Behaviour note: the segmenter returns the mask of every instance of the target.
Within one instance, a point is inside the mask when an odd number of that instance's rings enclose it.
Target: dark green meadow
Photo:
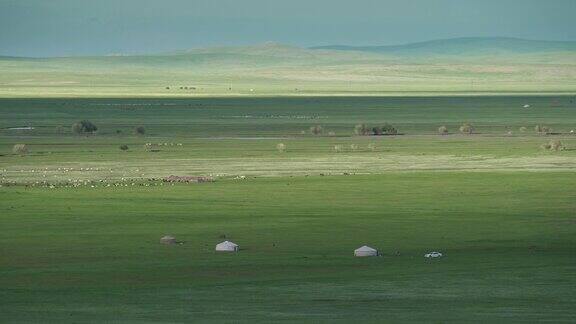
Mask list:
[[[576,103],[573,97],[494,97],[368,98],[53,99],[0,99],[0,323],[31,322],[336,322],[575,322],[576,293],[576,134]],[[404,135],[375,137],[352,136],[355,123],[379,124],[389,122]],[[163,185],[147,179],[171,175],[215,175],[214,183]],[[86,118],[100,127],[95,136],[72,135],[69,125]],[[226,239],[239,243],[241,250],[233,255],[213,252],[215,244]],[[354,258],[352,250],[366,244],[381,250],[382,257]],[[567,149],[557,152],[544,151],[539,146],[553,139],[561,140]],[[170,233],[185,243],[174,246],[160,245],[159,238]],[[476,135],[460,135],[457,128],[465,121],[476,126]],[[13,144],[26,143],[31,152],[24,156],[11,153]],[[321,137],[300,133],[316,124],[326,130]],[[543,136],[533,132],[536,124],[551,126],[554,134]],[[422,256],[429,251],[442,251],[445,257],[429,261]],[[166,143],[153,152],[144,150],[144,143]],[[450,136],[436,135],[440,125],[450,128]],[[133,134],[133,127],[141,125],[147,129],[143,136]],[[276,144],[286,143],[286,152],[277,152]],[[86,181],[86,185],[70,187],[72,181]],[[9,130],[28,125],[34,130]],[[121,144],[130,146],[126,153],[118,149]]]
[[[0,106],[2,135],[14,135],[5,128],[24,126],[35,126],[35,131],[30,135],[56,135],[69,134],[71,123],[83,119],[89,119],[99,126],[99,135],[116,135],[117,130],[123,131],[123,135],[131,135],[134,125],[146,125],[149,134],[155,137],[172,136],[206,137],[219,136],[283,136],[298,135],[312,125],[320,124],[328,131],[334,131],[336,135],[350,136],[356,123],[376,124],[387,122],[397,127],[403,134],[437,134],[437,128],[442,125],[448,126],[452,133],[457,133],[457,128],[464,122],[474,123],[479,133],[503,135],[507,130],[518,131],[518,127],[527,126],[531,132],[535,123],[547,125],[559,132],[568,131],[576,127],[573,120],[576,107],[576,96],[539,96],[447,97],[347,97],[221,98],[154,99],[0,99]],[[530,108],[522,107],[530,104]]]

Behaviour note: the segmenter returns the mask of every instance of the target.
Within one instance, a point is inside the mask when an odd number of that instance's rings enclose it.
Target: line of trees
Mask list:
[[[71,127],[72,133],[80,135],[87,135],[96,133],[98,131],[98,127],[92,122],[88,120],[84,120],[73,123]],[[138,126],[134,128],[134,133],[137,135],[146,135],[146,130],[144,126]],[[115,133],[120,134],[123,133],[119,130]]]
[[[366,124],[357,124],[354,128],[354,134],[361,136],[367,136],[372,135],[376,136],[387,135],[394,135],[398,134],[398,130],[392,124],[385,123],[381,126],[369,126]]]
[[[370,136],[393,135],[399,134],[398,128],[388,123],[376,126],[369,125],[364,123],[354,125],[354,134],[360,136]],[[464,135],[476,134],[476,129],[473,124],[466,122],[457,128],[457,132],[458,132]],[[537,134],[544,135],[552,134],[552,130],[550,127],[542,125],[537,125],[533,128]],[[320,125],[314,125],[309,128],[309,133],[316,136],[323,135],[325,132],[324,128]],[[446,135],[450,134],[450,129],[445,125],[438,127],[437,131],[439,135]],[[519,130],[522,134],[528,130],[526,127],[520,127]],[[326,133],[330,136],[336,136],[335,132],[331,131]],[[512,133],[509,129],[507,133],[510,136]],[[306,131],[302,130],[301,134],[306,134]],[[575,131],[570,132],[575,134]]]

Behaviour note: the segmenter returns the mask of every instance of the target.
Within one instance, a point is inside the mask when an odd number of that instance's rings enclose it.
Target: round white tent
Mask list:
[[[237,252],[239,248],[240,247],[236,244],[232,242],[228,241],[224,241],[216,245],[215,250],[218,251],[233,252]]]
[[[365,257],[378,256],[379,254],[378,250],[375,249],[368,246],[363,246],[355,250],[354,251],[354,256],[359,257]]]
[[[177,242],[175,237],[168,235],[161,237],[160,242],[162,244],[170,245],[171,244],[176,244]]]

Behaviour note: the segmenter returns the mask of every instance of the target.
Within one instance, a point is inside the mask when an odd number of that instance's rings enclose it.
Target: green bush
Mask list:
[[[548,126],[536,125],[535,128],[534,128],[537,133],[541,135],[547,135],[551,133],[552,131],[553,130],[549,127]]]
[[[282,153],[286,151],[286,145],[284,143],[280,143],[276,145],[276,148],[278,152]]]
[[[564,145],[563,144],[560,140],[552,140],[547,143],[542,145],[541,147],[546,150],[557,151],[561,151],[565,149]]]
[[[441,135],[448,135],[449,132],[447,127],[445,126],[440,126],[438,129],[438,133]]]
[[[72,126],[72,132],[76,134],[91,134],[97,131],[98,129],[96,125],[91,122],[87,120],[83,120],[75,123]]]
[[[564,145],[563,144],[560,140],[553,140],[550,142],[551,150],[556,151],[561,151],[565,149]]]
[[[323,129],[322,126],[318,125],[315,125],[310,127],[310,133],[314,135],[321,135],[323,133]]]
[[[14,154],[25,155],[29,153],[28,146],[25,144],[15,144],[13,147],[13,152]]]
[[[469,135],[474,133],[474,128],[471,124],[467,123],[464,123],[459,129],[462,134],[466,134]]]
[[[386,123],[382,127],[381,126],[382,134],[387,135],[394,135],[398,134],[398,130],[393,126],[390,124]]]
[[[355,124],[354,132],[355,134],[361,136],[365,136],[370,135],[370,128],[365,124],[357,124],[356,126]]]
[[[145,128],[143,126],[140,126],[136,127],[134,131],[136,133],[134,134],[140,135],[144,135],[146,132]]]

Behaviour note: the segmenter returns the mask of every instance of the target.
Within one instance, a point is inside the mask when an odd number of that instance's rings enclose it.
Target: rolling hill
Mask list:
[[[313,49],[336,50],[356,51],[398,55],[499,55],[522,54],[543,53],[571,51],[576,51],[576,42],[527,40],[523,39],[502,37],[483,38],[477,37],[466,38],[444,39],[400,45],[384,46],[352,46],[340,45],[313,47]]]

